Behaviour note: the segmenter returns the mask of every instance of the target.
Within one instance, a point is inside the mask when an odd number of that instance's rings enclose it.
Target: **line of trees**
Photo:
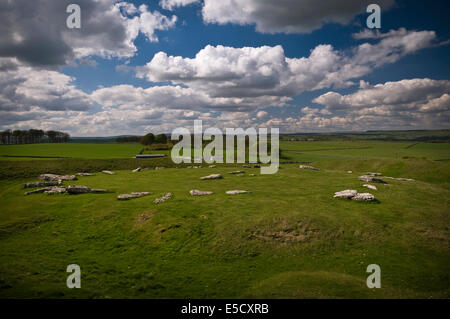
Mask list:
[[[137,142],[143,145],[147,146],[155,144],[167,144],[169,143],[169,139],[167,135],[166,134],[162,134],[154,135],[153,133],[149,133],[143,136],[123,136],[115,138],[115,142],[121,143],[136,142]]]
[[[141,141],[142,137],[140,136],[125,136],[121,137],[115,138],[115,142],[122,143],[139,142]]]
[[[168,143],[168,139],[167,135],[163,134],[159,134],[155,136],[153,133],[148,133],[140,139],[140,143],[144,145],[161,144],[166,144]]]
[[[0,144],[27,144],[47,142],[50,143],[64,143],[70,141],[70,135],[64,132],[49,130],[51,131],[45,131],[38,129],[31,129],[29,130],[7,130],[0,132]]]

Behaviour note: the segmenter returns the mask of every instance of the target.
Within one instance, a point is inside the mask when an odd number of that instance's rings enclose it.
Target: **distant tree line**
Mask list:
[[[29,144],[46,142],[51,143],[64,143],[70,141],[70,135],[64,132],[49,130],[51,131],[46,131],[38,129],[31,129],[27,130],[6,130],[1,132],[0,140],[0,144]]]
[[[140,143],[147,146],[149,145],[156,144],[166,144],[168,143],[168,139],[167,135],[163,134],[159,134],[155,136],[153,133],[148,133],[140,139]]]
[[[154,135],[153,133],[149,133],[144,136],[124,136],[115,138],[115,142],[122,143],[137,142],[147,146],[155,144],[166,144],[170,141],[166,134],[162,134]]]
[[[126,143],[135,142],[139,143],[142,137],[140,136],[125,136],[121,137],[115,138],[115,142],[120,143]]]

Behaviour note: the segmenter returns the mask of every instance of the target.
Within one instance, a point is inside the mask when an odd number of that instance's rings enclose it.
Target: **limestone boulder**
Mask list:
[[[189,191],[191,192],[189,192],[191,196],[199,196],[210,195],[214,193],[210,191],[191,190]]]
[[[42,187],[57,186],[61,184],[61,181],[59,180],[57,181],[50,181],[38,182],[34,182],[22,184],[22,188],[27,188]]]
[[[67,189],[66,187],[58,186],[53,186],[48,190],[44,192],[49,195],[57,194],[66,193]]]
[[[67,192],[70,194],[80,194],[89,193],[91,192],[91,188],[86,186],[78,185],[71,185],[67,187]]]
[[[104,193],[109,192],[105,189],[100,189],[92,188],[91,191],[91,193]]]
[[[357,195],[359,193],[355,190],[344,190],[342,191],[337,192],[334,194],[334,198],[339,198],[350,199]]]
[[[383,180],[377,177],[368,175],[362,175],[364,176],[359,176],[359,180],[366,182],[383,183],[383,184],[387,183]]]
[[[213,174],[199,178],[202,180],[206,180],[221,179],[223,178],[221,174]]]
[[[400,181],[414,181],[414,179],[408,178],[399,178],[389,177],[387,176],[384,178],[389,179]]]
[[[126,194],[122,194],[118,195],[117,199],[120,200],[127,200],[135,198],[137,198],[149,195],[152,194],[149,192],[131,192],[133,193]]]
[[[37,190],[29,191],[24,193],[25,195],[29,195],[39,193],[43,193],[51,189],[51,187],[44,187],[46,188],[35,189]]]
[[[364,201],[369,202],[376,201],[376,200],[375,196],[369,193],[359,193],[350,199],[358,201]]]
[[[230,190],[225,192],[227,193],[225,194],[231,195],[240,194],[249,193],[248,191],[244,190]]]
[[[382,174],[377,172],[368,172],[367,175],[372,176],[382,176]]]
[[[65,175],[47,174],[42,174],[39,176],[39,180],[40,179],[48,181],[59,181],[59,180],[63,181],[68,180],[70,181],[77,180],[77,177],[74,175]]]
[[[299,165],[299,168],[303,169],[316,170],[320,170],[317,168],[312,166],[306,165]]]
[[[159,198],[156,198],[154,201],[155,204],[158,204],[166,201],[172,197],[173,196],[172,193],[166,193],[166,194]]]

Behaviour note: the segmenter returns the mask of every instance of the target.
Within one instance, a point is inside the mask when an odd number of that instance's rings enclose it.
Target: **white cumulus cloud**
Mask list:
[[[155,32],[169,29],[175,26],[177,16],[166,16],[157,11],[149,11],[146,5],[142,5],[137,9],[132,3],[124,2],[116,2],[109,0],[79,0],[75,2],[82,8],[82,24],[80,29],[70,29],[66,27],[66,7],[74,1],[68,0],[18,0],[10,1],[0,0],[0,28],[2,35],[0,42],[0,57],[7,57],[16,58],[22,62],[37,66],[55,67],[71,63],[75,59],[95,55],[103,58],[116,57],[120,58],[133,56],[137,52],[134,42],[140,31],[150,42],[159,40]]]
[[[194,3],[198,3],[201,1],[199,0],[160,0],[160,2],[159,3],[162,8],[168,10],[173,10],[178,7],[186,6]]]
[[[203,20],[208,23],[215,23],[222,24],[231,23],[243,25],[255,25],[257,31],[265,33],[308,33],[319,28],[326,23],[332,23],[347,24],[357,15],[364,12],[367,6],[374,1],[364,0],[342,0],[338,1],[332,0],[324,0],[320,1],[312,0],[280,0],[276,1],[270,0],[204,0],[204,5],[202,10]],[[377,3],[384,10],[391,8],[395,1],[393,0],[378,0]]]
[[[364,43],[351,48],[348,53],[336,50],[330,45],[323,44],[315,47],[308,57],[292,58],[286,57],[282,46],[269,46],[236,48],[223,46],[207,46],[201,50],[192,58],[186,58],[179,56],[170,56],[163,52],[159,52],[144,66],[137,68],[137,76],[146,79],[151,82],[161,82],[168,81],[173,84],[187,86],[198,91],[202,91],[211,97],[233,98],[266,97],[278,102],[281,106],[283,101],[307,91],[333,87],[340,88],[355,84],[354,80],[371,72],[374,68],[394,62],[404,56],[434,45],[436,38],[434,31],[408,31],[404,30],[397,32],[393,31],[381,38],[375,44]]]

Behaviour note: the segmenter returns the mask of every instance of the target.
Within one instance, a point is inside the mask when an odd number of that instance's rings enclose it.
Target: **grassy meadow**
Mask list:
[[[0,160],[36,160],[32,157],[37,157],[50,158],[54,157],[67,158],[106,159],[117,158],[131,158],[138,154],[142,148],[142,145],[135,143],[57,143],[42,143],[40,144],[1,145],[0,146]]]
[[[325,141],[321,142],[280,142],[280,147],[285,157],[293,160],[314,161],[345,160],[385,159],[425,159],[437,161],[450,161],[450,148],[448,143],[429,143],[407,142],[362,141]]]
[[[298,164],[284,164],[276,175],[261,175],[258,168],[245,169],[245,175],[232,175],[227,172],[244,168],[237,164],[220,164],[215,168],[179,168],[167,158],[138,160],[131,158],[142,149],[139,144],[51,144],[0,146],[0,155],[68,157],[63,159],[2,158],[0,164],[0,297],[7,298],[292,298],[450,298],[449,266],[450,262],[450,143],[359,141],[281,142],[283,160],[311,162],[319,171],[298,169]],[[83,177],[63,185],[76,184],[109,189],[106,194],[58,195],[37,194],[25,196],[20,184],[33,181],[42,173],[74,174],[81,171],[94,172],[95,176]],[[380,172],[387,176],[412,178],[416,181],[386,180],[388,185],[376,184],[378,190],[365,189],[357,177],[369,171]],[[353,189],[374,194],[379,203],[364,203],[332,198],[335,191]],[[70,264],[80,264],[82,289],[66,288],[66,267]],[[369,289],[366,285],[368,264],[380,264],[382,289]],[[148,190],[152,195],[127,201],[117,201],[117,194]],[[190,189],[214,191],[213,195],[192,198],[189,194]],[[175,196],[164,203],[154,204],[153,200],[170,191]],[[199,177],[220,172],[225,179],[204,181]],[[231,189],[245,189],[251,193],[231,196],[224,193]],[[98,173],[104,169],[115,170],[116,176]],[[138,166],[148,168],[136,174],[130,171]],[[167,169],[154,170],[156,165]]]

